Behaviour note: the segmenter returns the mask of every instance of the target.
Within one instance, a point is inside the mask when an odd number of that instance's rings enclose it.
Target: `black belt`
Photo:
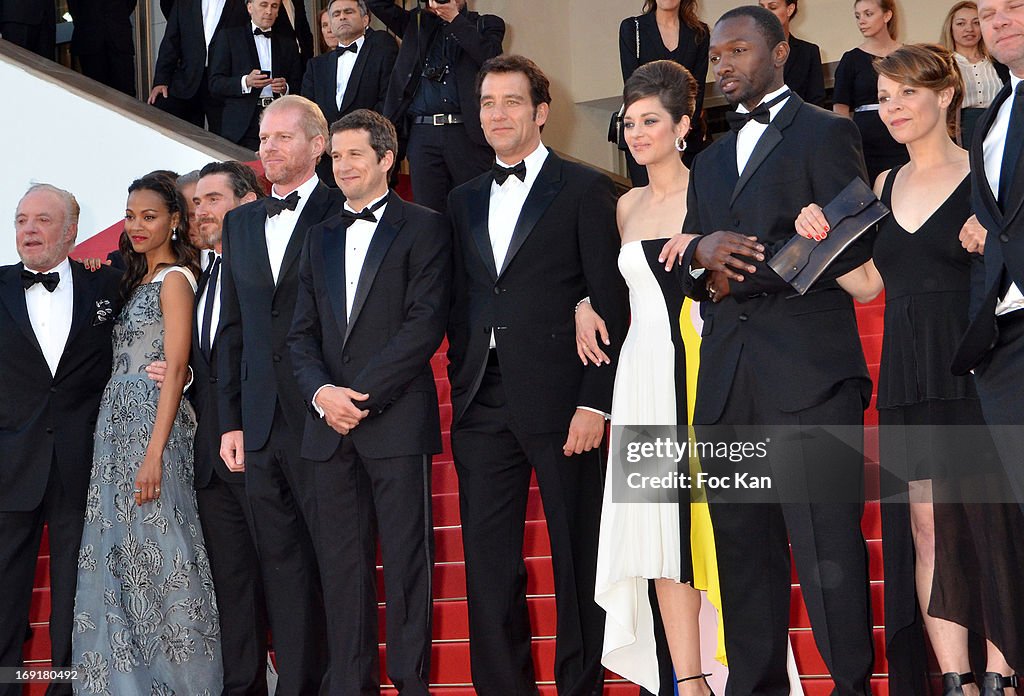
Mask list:
[[[434,114],[423,116],[413,116],[413,123],[417,125],[428,125],[439,126],[461,124],[465,122],[461,114]]]
[[[276,98],[274,97],[259,97],[257,102],[260,108],[265,108],[269,106]]]

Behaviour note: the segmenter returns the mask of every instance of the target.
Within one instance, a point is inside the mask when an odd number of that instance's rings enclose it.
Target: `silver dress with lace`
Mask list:
[[[164,325],[159,296],[163,279],[169,271],[182,272],[195,287],[191,274],[178,268],[165,270],[151,283],[136,288],[117,320],[113,332],[114,358],[112,376],[103,394],[95,432],[94,455],[79,562],[73,640],[73,659],[81,677],[74,685],[75,694],[151,696],[213,696],[223,689],[218,615],[209,563],[199,521],[193,482],[193,439],[197,422],[191,406],[183,397],[164,453],[160,499],[137,507],[133,493],[135,478],[151,437],[160,392],[143,370],[151,361],[164,359]]]

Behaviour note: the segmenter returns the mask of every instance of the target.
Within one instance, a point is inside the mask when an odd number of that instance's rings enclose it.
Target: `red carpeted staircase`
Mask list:
[[[473,694],[470,672],[465,582],[459,516],[457,478],[454,469],[447,430],[451,414],[442,352],[433,359],[441,403],[445,450],[433,464],[433,493],[436,546],[433,665],[431,678],[434,693],[444,696],[457,696]],[[529,572],[528,594],[535,635],[533,646],[537,675],[543,695],[554,694],[553,673],[555,614],[549,544],[539,495],[534,483],[530,493],[524,550]],[[833,687],[813,641],[806,612],[794,574],[791,632],[793,646],[807,696],[827,696]],[[868,503],[863,525],[869,548],[876,652],[874,694],[885,696],[889,693],[884,681],[886,666],[883,650],[881,531],[878,503]],[[30,667],[48,667],[49,645],[46,620],[49,612],[48,551],[45,538],[37,569],[31,616],[32,638],[26,646],[26,658]],[[860,331],[872,377],[877,378],[882,326],[882,299],[857,309]],[[877,494],[877,415],[873,407],[866,415],[867,478],[869,495]],[[616,696],[637,693],[637,688],[609,674],[605,694]],[[32,696],[43,696],[45,685],[33,684],[26,692]]]

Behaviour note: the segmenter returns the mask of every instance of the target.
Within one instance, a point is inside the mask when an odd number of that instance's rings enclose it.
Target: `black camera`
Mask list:
[[[437,82],[442,82],[449,71],[449,65],[445,63],[441,65],[425,65],[421,75],[423,78]]]

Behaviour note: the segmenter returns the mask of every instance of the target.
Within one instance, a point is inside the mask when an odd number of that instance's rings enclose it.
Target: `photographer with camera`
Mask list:
[[[394,33],[403,39],[385,100],[384,113],[397,127],[402,148],[408,156],[415,202],[444,213],[449,190],[489,170],[495,156],[482,133],[475,87],[476,73],[486,60],[501,53],[506,24],[501,18],[469,11],[464,0],[419,0],[415,9],[406,10],[389,0],[368,0],[371,11]]]

